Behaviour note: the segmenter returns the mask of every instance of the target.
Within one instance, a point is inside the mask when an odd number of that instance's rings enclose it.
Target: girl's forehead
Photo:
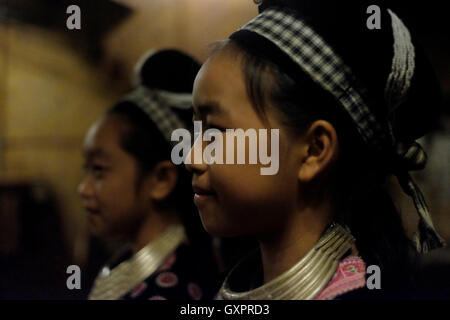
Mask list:
[[[221,75],[221,77],[230,78],[243,77],[241,59],[236,55],[229,50],[221,49],[223,50],[218,51],[206,60],[199,73],[201,75],[214,76]],[[234,83],[229,83],[230,86]]]
[[[84,146],[84,153],[88,156],[111,154],[120,149],[120,137],[119,137],[121,129],[118,119],[114,119],[115,117],[108,116],[97,121],[90,129],[85,139]]]
[[[233,96],[238,93],[245,92],[245,84],[240,63],[232,59],[233,58],[229,55],[219,52],[208,59],[202,67],[195,80],[193,93],[194,97],[194,104],[198,103],[200,100],[207,99],[212,96],[218,97],[223,96]]]

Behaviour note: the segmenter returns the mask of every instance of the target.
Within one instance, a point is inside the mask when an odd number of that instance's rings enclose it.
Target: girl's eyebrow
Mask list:
[[[109,159],[110,157],[110,155],[102,149],[100,148],[97,148],[93,149],[87,150],[83,152],[88,159],[95,159],[93,158],[100,159]]]

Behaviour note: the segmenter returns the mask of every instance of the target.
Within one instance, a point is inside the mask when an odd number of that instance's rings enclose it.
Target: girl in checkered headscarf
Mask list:
[[[193,58],[177,50],[161,50],[145,56],[136,66],[133,91],[106,112],[104,116],[92,126],[86,138],[84,148],[86,175],[79,188],[87,214],[91,233],[102,239],[117,239],[129,243],[116,254],[100,272],[95,281],[89,298],[110,300],[121,299],[144,300],[150,299],[189,300],[211,299],[216,290],[216,278],[217,270],[212,251],[210,238],[202,228],[192,201],[191,176],[183,166],[176,166],[171,161],[171,132],[179,128],[189,129],[192,122],[191,95],[193,80],[200,66]]]
[[[241,165],[193,164],[187,166],[194,174],[193,182],[196,201],[204,227],[213,235],[226,236],[255,235],[260,244],[260,251],[246,258],[233,269],[219,292],[218,299],[326,299],[380,295],[393,297],[411,288],[415,258],[414,245],[422,253],[445,244],[436,232],[421,192],[409,175],[408,171],[424,168],[426,156],[421,147],[414,141],[432,129],[438,113],[439,89],[433,73],[404,23],[384,2],[348,1],[311,1],[267,0],[261,2],[259,15],[217,46],[198,74],[194,86],[194,114],[207,128],[280,129],[279,172],[273,176],[259,175],[260,165]],[[387,189],[387,180],[395,175],[403,189],[413,200],[420,217],[419,230],[413,242],[406,237],[400,218]],[[381,29],[368,28],[368,8],[375,3],[381,19]],[[367,290],[367,286],[382,290]]]

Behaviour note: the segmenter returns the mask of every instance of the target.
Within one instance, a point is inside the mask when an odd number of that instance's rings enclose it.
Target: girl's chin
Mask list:
[[[211,221],[210,217],[205,216],[205,214],[201,212],[200,211],[200,215],[203,227],[211,236],[219,237],[223,237],[224,230],[223,229],[223,225],[221,225],[215,221]]]
[[[236,237],[240,236],[245,235],[230,227],[228,229],[226,223],[221,223],[217,221],[210,221],[209,219],[205,219],[202,215],[201,217],[202,223],[204,228],[211,236],[223,238],[227,238]]]
[[[90,221],[89,226],[89,228],[90,234],[97,238],[104,240],[108,240],[112,238],[113,238],[109,233],[107,229],[104,224],[103,225],[101,221]]]

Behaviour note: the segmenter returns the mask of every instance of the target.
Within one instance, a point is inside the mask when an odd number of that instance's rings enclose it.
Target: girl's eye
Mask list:
[[[104,169],[104,167],[99,165],[94,165],[92,168],[94,172],[102,172]]]
[[[106,170],[106,168],[105,166],[93,164],[93,165],[84,165],[85,171],[90,173],[96,178],[102,178]]]

